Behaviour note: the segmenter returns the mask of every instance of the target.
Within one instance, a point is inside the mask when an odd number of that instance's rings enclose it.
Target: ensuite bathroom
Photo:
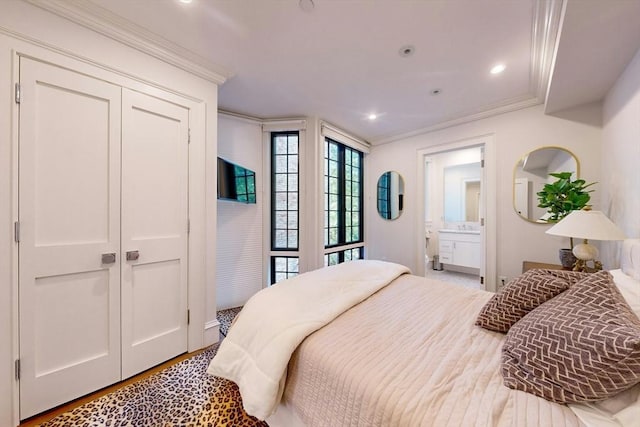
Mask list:
[[[425,243],[425,276],[448,281],[475,288],[484,288],[480,281],[484,247],[481,229],[483,198],[483,147],[473,147],[438,153],[425,157],[425,217],[424,221]]]

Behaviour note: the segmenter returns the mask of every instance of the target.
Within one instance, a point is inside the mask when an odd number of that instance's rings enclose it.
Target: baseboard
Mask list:
[[[476,275],[479,275],[479,268],[466,267],[454,265],[445,264],[444,266],[444,270],[461,273]]]
[[[205,322],[204,333],[204,341],[205,347],[216,343],[219,341],[220,331],[220,324],[217,319]]]

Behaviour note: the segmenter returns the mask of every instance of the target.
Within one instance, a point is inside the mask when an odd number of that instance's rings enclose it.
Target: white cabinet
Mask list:
[[[479,232],[450,230],[439,230],[439,252],[440,262],[444,264],[454,265],[463,267],[480,268],[481,259],[480,236]]]

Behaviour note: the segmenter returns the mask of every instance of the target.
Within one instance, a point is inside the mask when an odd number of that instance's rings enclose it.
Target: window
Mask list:
[[[326,266],[338,264],[347,261],[355,260],[363,258],[363,249],[365,249],[361,246],[350,249],[347,249],[342,251],[334,252],[325,254],[325,260],[324,265]]]
[[[299,257],[285,257],[275,256],[271,257],[272,263],[271,267],[272,275],[272,283],[276,283],[283,280],[296,276],[299,272],[299,265],[298,267]]]
[[[298,217],[299,208],[298,193],[299,176],[298,171],[298,137],[297,133],[272,133],[272,187],[273,191],[272,206],[272,250],[298,250],[298,232],[299,228]]]
[[[363,174],[362,161],[363,157],[362,153],[329,138],[325,138],[325,207],[324,230],[325,264],[331,265],[354,259],[362,258],[363,243],[362,222],[363,215],[362,208],[362,188]]]
[[[271,221],[272,226],[271,241],[271,284],[298,274],[299,221],[299,132],[275,132],[271,134],[272,169],[272,198]],[[283,254],[274,255],[278,252]]]

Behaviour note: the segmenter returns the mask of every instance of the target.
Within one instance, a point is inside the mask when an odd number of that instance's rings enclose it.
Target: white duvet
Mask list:
[[[345,263],[303,274],[260,291],[247,302],[223,341],[207,372],[233,381],[239,386],[244,408],[247,413],[260,419],[265,419],[274,412],[283,394],[287,367],[292,353],[307,336],[330,322],[342,313],[364,300],[404,273],[409,273],[409,269],[401,265],[379,261],[362,260]]]

